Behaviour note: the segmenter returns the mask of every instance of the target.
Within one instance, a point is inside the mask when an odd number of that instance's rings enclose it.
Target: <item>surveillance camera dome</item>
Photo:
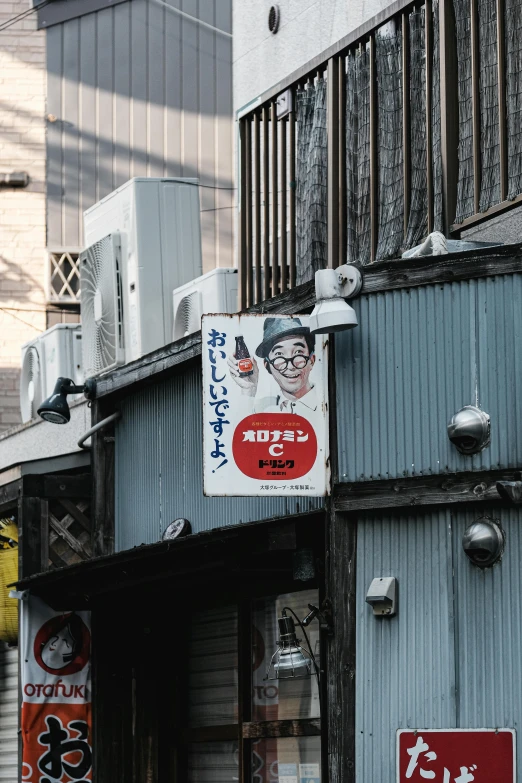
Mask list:
[[[450,440],[460,453],[466,455],[470,455],[478,453],[488,446],[490,441],[490,416],[478,408],[469,404],[453,415],[447,427],[448,436]]]
[[[502,530],[497,522],[488,518],[483,517],[470,524],[464,534],[462,543],[464,551],[467,556],[474,565],[484,568],[493,565],[502,555],[504,548],[504,535]]]

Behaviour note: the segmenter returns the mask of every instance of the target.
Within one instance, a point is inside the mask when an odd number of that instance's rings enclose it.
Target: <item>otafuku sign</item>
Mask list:
[[[515,731],[511,729],[489,729],[397,730],[397,783],[424,783],[428,780],[437,783],[516,783],[516,756]]]
[[[204,491],[207,496],[323,496],[329,492],[329,460],[326,337],[311,334],[306,316],[206,315],[202,321],[203,407],[204,449]]]

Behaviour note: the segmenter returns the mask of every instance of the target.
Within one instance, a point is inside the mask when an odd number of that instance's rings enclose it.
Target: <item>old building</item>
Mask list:
[[[196,330],[135,360],[96,375],[92,395],[93,423],[104,426],[93,435],[90,530],[83,530],[79,513],[69,544],[84,552],[63,568],[51,556],[47,509],[64,500],[60,493],[86,491],[77,483],[20,477],[0,507],[9,510],[20,492],[21,589],[57,611],[91,612],[93,680],[92,775],[98,781],[213,781],[371,783],[431,779],[460,782],[522,781],[516,754],[522,683],[518,645],[520,618],[520,426],[521,245],[514,242],[521,194],[518,106],[522,83],[519,3],[458,0],[416,4],[400,1],[388,7],[337,9],[335,2],[260,8],[249,3],[234,6],[234,105],[237,121],[239,310],[271,316],[308,314],[315,305],[314,272],[352,262],[362,271],[362,289],[351,301],[359,326],[328,337],[330,453],[324,463],[331,480],[328,496],[220,496],[205,496],[201,371],[209,336]],[[301,678],[270,679],[279,622],[292,613],[318,664]],[[94,35],[114,29],[89,18],[130,13],[139,27],[143,5],[134,1],[53,24],[57,47],[66,43],[76,24],[94,25]],[[404,256],[436,230],[439,254]],[[213,15],[213,48],[229,29]],[[164,537],[174,519],[188,536]],[[467,247],[450,242],[465,237],[486,243]],[[124,176],[155,173],[129,168]]]

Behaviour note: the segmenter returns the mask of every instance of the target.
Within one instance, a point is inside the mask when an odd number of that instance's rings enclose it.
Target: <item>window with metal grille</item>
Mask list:
[[[48,275],[49,273],[48,298],[50,302],[71,303],[80,303],[80,286],[79,249],[59,249],[49,251]]]

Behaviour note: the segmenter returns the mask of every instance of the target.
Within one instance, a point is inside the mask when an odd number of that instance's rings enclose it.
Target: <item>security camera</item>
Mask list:
[[[462,543],[464,551],[467,556],[474,565],[484,568],[493,565],[503,554],[505,541],[504,534],[498,523],[491,519],[484,517],[472,523],[466,530],[463,537]]]
[[[490,416],[476,407],[471,405],[467,405],[453,415],[447,427],[448,436],[450,440],[460,453],[466,455],[470,455],[478,453],[488,446],[490,442]]]
[[[316,301],[317,303],[309,319],[309,326],[312,333],[317,334],[322,334],[342,331],[356,327],[358,323],[356,313],[344,299],[354,297],[360,292],[362,285],[362,278],[360,270],[352,265],[343,265],[335,269],[325,269],[317,271],[315,275]]]

